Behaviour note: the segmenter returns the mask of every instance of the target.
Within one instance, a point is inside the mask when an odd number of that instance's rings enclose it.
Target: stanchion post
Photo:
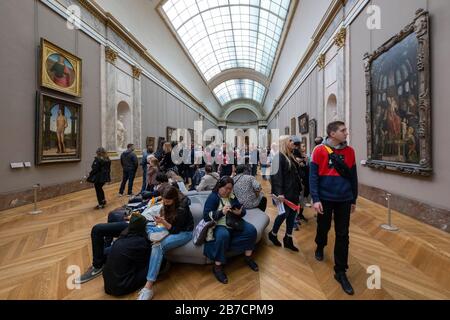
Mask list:
[[[38,210],[37,205],[37,198],[38,194],[37,194],[39,187],[40,189],[40,184],[35,184],[34,186],[33,184],[34,200],[34,210],[29,213],[32,214],[37,214],[42,213],[42,210]]]
[[[396,231],[400,230],[396,226],[392,225],[391,220],[391,215],[392,215],[390,203],[390,199],[392,195],[393,194],[387,193],[386,194],[385,198],[387,202],[388,212],[388,223],[386,224],[381,224],[380,227],[386,230],[391,231]]]

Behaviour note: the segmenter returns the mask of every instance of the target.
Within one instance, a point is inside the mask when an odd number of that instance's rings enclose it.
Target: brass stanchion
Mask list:
[[[37,214],[42,213],[42,210],[38,210],[37,205],[37,193],[39,188],[40,190],[40,184],[35,184],[34,186],[33,184],[34,198],[34,210],[29,213],[32,214]]]

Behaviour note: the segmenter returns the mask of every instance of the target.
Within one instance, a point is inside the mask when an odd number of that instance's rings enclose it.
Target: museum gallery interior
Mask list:
[[[0,300],[61,299],[248,300],[450,300],[450,175],[449,109],[450,2],[446,0],[0,0],[0,94],[2,98],[0,172]],[[144,251],[124,262],[120,250],[130,250],[129,241]],[[110,280],[127,264],[127,280]],[[246,206],[247,195],[259,199],[255,206]],[[242,192],[243,181],[250,181],[250,195]],[[123,225],[116,233],[99,233]],[[198,188],[213,181],[210,190]],[[281,173],[273,172],[279,160]],[[351,198],[341,198],[345,188]],[[324,189],[333,190],[329,199]]]

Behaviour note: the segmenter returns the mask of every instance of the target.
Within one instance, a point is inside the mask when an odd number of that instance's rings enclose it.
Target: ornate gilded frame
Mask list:
[[[367,157],[366,166],[376,169],[386,170],[390,170],[406,174],[428,176],[432,174],[432,150],[431,121],[431,100],[430,96],[431,92],[430,81],[430,57],[429,50],[430,38],[429,25],[429,15],[427,11],[420,9],[417,11],[413,22],[408,25],[396,35],[390,39],[379,48],[371,54],[367,53],[364,55],[365,65],[366,89],[366,112],[367,134]],[[418,164],[413,164],[372,159],[373,154],[372,145],[372,90],[371,67],[373,61],[412,33],[416,34],[418,40],[417,61],[417,72],[419,102],[419,128],[418,132],[419,140],[419,149],[420,151]]]
[[[72,99],[62,98],[58,96],[38,91],[36,94],[36,121],[35,164],[39,165],[51,163],[66,162],[77,162],[81,161],[82,140],[82,104]],[[73,113],[72,116],[74,120],[72,123],[74,130],[73,130],[76,149],[72,152],[45,155],[45,146],[49,144],[48,141],[52,137],[46,135],[50,129],[50,124],[46,125],[46,122],[50,121],[51,114],[48,114],[47,106],[50,106],[51,103],[57,103],[72,108]]]
[[[45,39],[41,38],[40,47],[40,85],[47,88],[51,89],[70,95],[77,97],[81,97],[82,77],[82,60],[78,57],[66,51]],[[58,54],[62,56],[70,63],[73,68],[74,76],[74,80],[72,84],[67,87],[63,87],[55,83],[51,78],[47,71],[46,64],[49,57],[54,54]]]

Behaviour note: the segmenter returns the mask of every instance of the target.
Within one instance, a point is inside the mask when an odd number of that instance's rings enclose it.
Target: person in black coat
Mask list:
[[[129,226],[125,229],[117,240],[113,244],[103,269],[104,289],[107,294],[118,296],[128,294],[137,290],[146,284],[146,275],[148,271],[148,263],[151,251],[151,244],[147,237],[146,228],[147,221],[145,217],[137,213],[133,213],[130,218]]]
[[[103,189],[104,184],[111,181],[110,175],[111,167],[111,162],[109,158],[105,149],[101,147],[99,147],[96,152],[96,156],[92,164],[92,169],[87,180],[89,182],[94,183],[98,204],[94,209],[102,209],[105,207],[106,203],[105,195]]]
[[[280,136],[280,150],[275,156],[272,163],[271,182],[272,194],[278,197],[279,201],[288,200],[296,205],[300,204],[301,180],[299,174],[299,166],[293,155],[294,142],[291,136]],[[283,241],[284,247],[296,251],[300,251],[293,245],[292,234],[297,213],[292,209],[284,204],[285,212],[276,216],[272,230],[269,233],[268,237],[270,241],[277,246],[281,246],[281,244],[277,238],[277,233],[282,223],[286,220],[286,233]]]
[[[134,144],[127,144],[127,150],[122,153],[120,159],[123,170],[123,176],[121,184],[119,190],[119,196],[122,196],[124,192],[125,186],[128,180],[128,195],[132,195],[133,183],[138,167],[138,159],[134,151]]]

